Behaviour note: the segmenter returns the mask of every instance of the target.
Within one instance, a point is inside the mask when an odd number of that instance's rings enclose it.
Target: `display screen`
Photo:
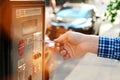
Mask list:
[[[15,15],[17,16],[13,16],[16,18],[14,18],[15,20],[14,25],[17,26],[18,26],[16,30],[19,30],[17,32],[21,31],[20,32],[20,36],[21,34],[24,35],[25,35],[33,33],[39,30],[41,31],[42,29],[42,25],[41,27],[42,23],[42,19],[41,21],[42,17],[42,8],[40,7],[35,7],[31,8],[33,7],[27,8],[19,8],[21,7],[17,8],[13,11],[15,11]],[[15,23],[16,21],[16,25]]]
[[[25,9],[21,8],[23,9],[16,9],[16,18],[19,18],[32,16],[41,15],[41,8],[23,8]]]
[[[36,30],[37,32],[37,28],[38,24],[37,19],[33,19],[33,20],[24,21],[21,25],[22,27],[22,31],[23,35],[35,32]]]

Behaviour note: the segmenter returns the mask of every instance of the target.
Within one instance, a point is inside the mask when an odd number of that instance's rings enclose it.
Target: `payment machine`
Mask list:
[[[7,39],[9,40],[11,45],[7,44],[3,46],[5,46],[9,45],[9,47],[5,50],[8,50],[9,58],[9,60],[5,63],[7,64],[9,63],[8,67],[4,65],[6,69],[3,71],[4,74],[4,72],[6,70],[10,72],[10,74],[6,76],[9,78],[6,80],[45,80],[44,75],[44,42],[43,44],[44,38],[44,31],[45,7],[45,0],[0,0],[0,18],[1,16],[0,22],[0,26],[3,28],[4,32],[3,34],[6,34],[7,36],[6,40]],[[3,51],[4,52],[0,54],[8,54]]]

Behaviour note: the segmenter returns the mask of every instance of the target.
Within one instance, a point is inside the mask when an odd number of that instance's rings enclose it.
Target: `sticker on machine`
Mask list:
[[[21,56],[24,54],[25,47],[25,43],[23,39],[21,39],[20,41],[19,39],[18,46],[18,55]]]
[[[16,9],[16,18],[19,18],[32,16],[41,15],[42,9],[43,8],[38,7],[36,8],[25,8],[21,9],[23,8],[19,9]]]

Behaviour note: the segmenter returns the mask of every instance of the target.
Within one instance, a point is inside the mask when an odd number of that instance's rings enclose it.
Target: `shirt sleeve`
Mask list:
[[[99,43],[98,52],[98,56],[101,57],[113,59],[120,60],[120,37],[115,38],[111,38],[100,36],[99,39]]]

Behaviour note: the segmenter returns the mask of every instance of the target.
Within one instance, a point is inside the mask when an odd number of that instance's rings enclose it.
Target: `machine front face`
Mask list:
[[[12,1],[46,1],[44,0],[9,0]]]
[[[37,6],[35,4],[31,5],[20,6],[16,5],[12,6],[12,25],[11,30],[12,40],[13,38],[12,43],[11,59],[12,65],[12,80],[42,80],[42,62],[43,48],[43,44],[44,30],[44,18],[43,20],[44,12],[44,7],[41,6],[40,7],[38,3]],[[10,0],[13,1],[15,0]]]

